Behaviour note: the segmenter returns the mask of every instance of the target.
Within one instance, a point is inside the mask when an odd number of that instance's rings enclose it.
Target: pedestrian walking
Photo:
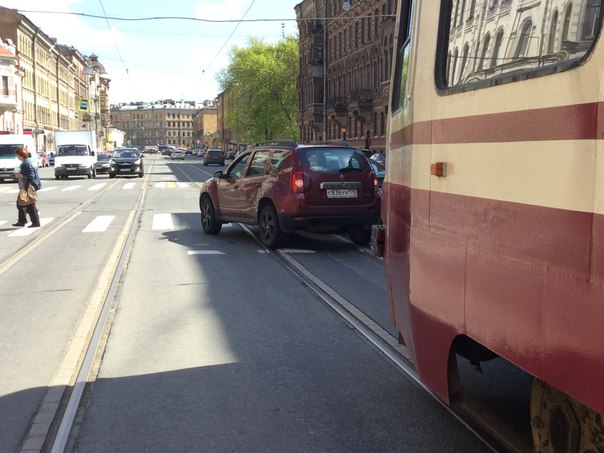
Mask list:
[[[22,227],[26,225],[27,221],[26,214],[28,214],[31,221],[30,228],[40,227],[40,222],[36,203],[37,199],[36,191],[41,188],[41,182],[37,170],[29,157],[29,153],[27,149],[23,147],[19,147],[16,151],[16,156],[21,161],[20,170],[17,175],[18,179],[19,193],[17,198],[18,220],[13,226]]]

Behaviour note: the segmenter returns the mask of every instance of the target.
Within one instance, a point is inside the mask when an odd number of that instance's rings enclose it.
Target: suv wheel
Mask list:
[[[201,220],[202,226],[204,233],[214,235],[218,234],[221,230],[223,224],[217,223],[216,217],[215,210],[211,200],[206,197],[201,203]]]
[[[275,208],[271,205],[266,205],[262,210],[259,217],[259,238],[263,245],[270,249],[276,249],[282,244],[286,236],[284,232],[281,229]]]
[[[350,238],[353,243],[359,245],[364,245],[368,244],[371,240],[371,230],[367,230],[362,228],[351,228],[348,232]]]

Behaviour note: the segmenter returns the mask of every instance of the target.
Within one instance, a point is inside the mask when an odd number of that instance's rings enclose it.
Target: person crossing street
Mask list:
[[[19,195],[17,199],[18,221],[12,226],[19,227],[26,226],[27,220],[26,214],[30,216],[31,223],[28,228],[33,228],[40,227],[40,221],[36,204],[36,199],[35,192],[41,188],[41,182],[36,168],[29,157],[29,153],[26,148],[21,147],[16,150],[16,157],[21,161],[20,170],[18,174]],[[29,191],[30,185],[33,191]]]

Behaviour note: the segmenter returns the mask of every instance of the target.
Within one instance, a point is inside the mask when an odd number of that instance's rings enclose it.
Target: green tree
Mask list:
[[[291,36],[275,44],[266,44],[256,38],[251,39],[248,46],[244,48],[235,47],[231,50],[229,66],[221,71],[217,77],[219,84],[228,97],[229,103],[226,121],[239,138],[249,143],[269,139],[296,139],[298,135],[297,119],[298,113],[297,91],[298,63],[298,41]]]

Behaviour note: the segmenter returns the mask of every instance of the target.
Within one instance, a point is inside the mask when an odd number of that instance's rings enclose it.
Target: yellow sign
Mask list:
[[[87,98],[80,98],[79,103],[79,111],[83,112],[87,112],[90,110],[89,107],[89,99]]]

